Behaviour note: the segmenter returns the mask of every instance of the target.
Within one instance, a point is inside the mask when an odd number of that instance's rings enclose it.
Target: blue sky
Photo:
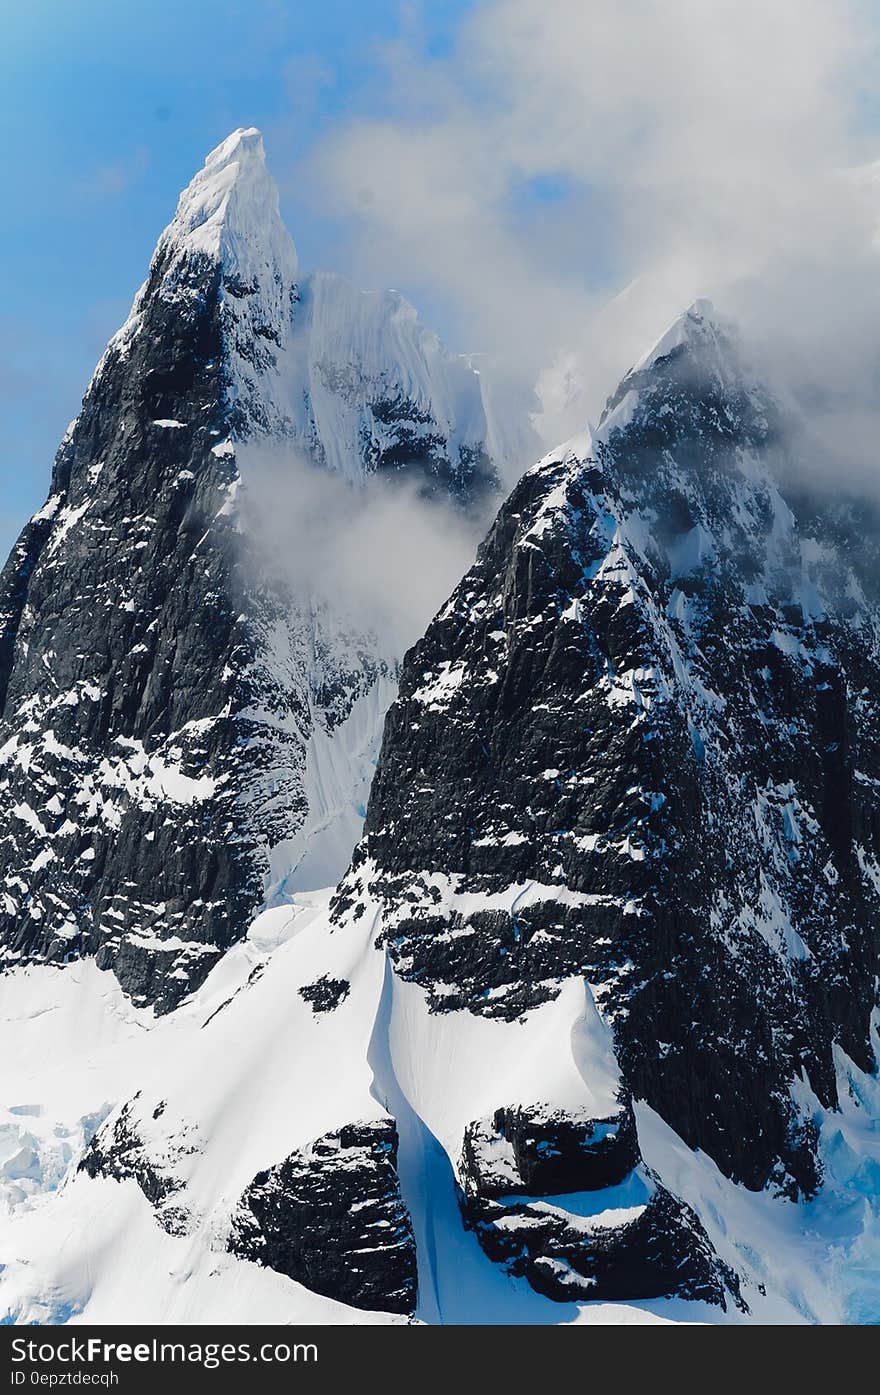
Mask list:
[[[468,7],[462,0],[433,0],[423,14],[384,0],[203,0],[30,0],[5,9],[0,67],[0,118],[4,135],[3,257],[0,261],[0,405],[4,426],[0,505],[0,553],[5,555],[21,523],[44,499],[54,452],[109,335],[121,322],[144,275],[155,240],[173,212],[176,196],[214,145],[236,126],[254,124],[264,129],[269,151],[282,144],[288,160],[303,152],[334,122],[356,113],[372,90],[380,51],[405,27],[420,24],[427,50],[441,55],[456,21]],[[333,266],[332,221],[322,219],[282,178],[283,209],[305,266]]]

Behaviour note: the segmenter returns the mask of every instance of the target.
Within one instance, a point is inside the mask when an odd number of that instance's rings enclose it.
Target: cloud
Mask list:
[[[431,618],[473,562],[477,545],[489,522],[485,513],[465,512],[444,499],[426,498],[404,479],[374,476],[356,485],[316,465],[289,445],[273,446],[252,442],[238,448],[238,465],[245,484],[243,515],[249,543],[245,553],[252,559],[256,539],[259,570],[264,577],[286,582],[295,598],[328,607],[340,620],[350,622],[356,630],[377,636],[379,652],[394,660],[421,636]]]
[[[308,184],[321,204],[350,221],[352,271],[364,282],[399,285],[417,300],[443,306],[455,347],[488,351],[521,381],[539,382],[546,401],[537,423],[550,442],[596,415],[622,372],[692,299],[706,295],[741,320],[775,363],[811,359],[807,377],[840,334],[852,344],[849,369],[867,349],[876,320],[876,251],[870,245],[880,203],[878,181],[844,174],[877,155],[878,133],[865,118],[875,99],[877,34],[870,7],[847,0],[550,0],[490,0],[469,11],[449,52],[432,58],[411,32],[388,50],[369,116],[353,119],[331,131],[310,157]]]

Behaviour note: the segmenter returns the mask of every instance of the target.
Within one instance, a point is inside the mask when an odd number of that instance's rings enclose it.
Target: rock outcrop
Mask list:
[[[201,1151],[197,1133],[191,1127],[177,1125],[168,1131],[156,1123],[164,1113],[166,1104],[162,1100],[153,1108],[149,1140],[142,1122],[143,1103],[139,1092],[93,1135],[76,1169],[93,1178],[104,1177],[120,1182],[134,1181],[153,1208],[157,1221],[168,1234],[183,1235],[191,1229],[193,1217],[185,1198],[185,1180],[181,1173],[181,1164]]]
[[[415,1245],[410,1218],[402,1200],[397,1172],[397,1131],[391,1119],[351,1124],[291,1154],[284,1162],[258,1174],[243,1195],[236,1212],[228,1248],[239,1257],[263,1264],[319,1293],[361,1309],[411,1314],[415,1307],[418,1282]]]
[[[607,1301],[676,1296],[725,1306],[730,1295],[742,1306],[737,1277],[717,1257],[696,1214],[660,1184],[643,1165],[631,1105],[624,1099],[617,1114],[598,1120],[544,1107],[500,1109],[492,1118],[473,1122],[466,1130],[459,1167],[462,1215],[489,1257],[513,1275],[525,1277],[537,1291],[557,1301]]]

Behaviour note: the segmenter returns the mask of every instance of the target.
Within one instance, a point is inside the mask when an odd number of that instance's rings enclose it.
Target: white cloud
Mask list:
[[[543,376],[547,394],[542,429],[552,441],[596,414],[621,373],[694,297],[709,296],[774,349],[777,363],[814,356],[817,344],[845,334],[851,346],[847,370],[859,361],[876,325],[876,273],[867,261],[878,199],[876,186],[841,174],[877,153],[860,127],[877,47],[869,9],[851,0],[513,0],[490,0],[469,13],[450,52],[439,60],[426,57],[412,36],[388,50],[379,117],[356,119],[333,131],[311,157],[309,179],[317,198],[351,220],[352,265],[360,280],[404,286],[412,295],[445,305],[458,347],[489,350],[525,382]],[[546,370],[554,363],[583,389],[575,401]],[[554,197],[538,201],[523,194],[538,180],[551,181]]]
[[[267,446],[252,442],[238,449],[239,467],[246,485],[245,517],[251,540],[259,540],[259,565],[269,577],[286,581],[295,596],[325,605],[339,618],[378,638],[380,653],[398,658],[423,632],[431,618],[473,562],[477,545],[489,521],[485,512],[461,510],[444,499],[426,499],[405,479],[374,476],[357,485],[311,463],[290,445]]]

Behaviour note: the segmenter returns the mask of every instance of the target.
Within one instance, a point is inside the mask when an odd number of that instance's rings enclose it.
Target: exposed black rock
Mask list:
[[[298,990],[301,997],[310,1004],[316,1014],[332,1011],[337,1007],[348,997],[350,990],[350,985],[347,980],[333,978],[325,974],[312,984],[305,985]]]
[[[389,713],[362,842],[335,901],[337,919],[379,903],[385,939],[398,973],[423,986],[437,1012],[459,1008],[512,1019],[555,994],[564,977],[585,976],[612,1031],[623,1075],[634,1096],[648,1101],[691,1147],[705,1149],[734,1180],[810,1193],[818,1183],[815,1129],[791,1093],[806,1080],[826,1107],[837,1101],[833,1049],[837,1043],[866,1071],[874,1069],[869,1024],[876,997],[880,887],[880,649],[880,517],[867,501],[813,496],[796,480],[797,443],[768,395],[748,380],[728,333],[698,304],[663,348],[627,377],[611,401],[594,442],[558,450],[520,480],[481,548],[475,565],[406,659],[398,700]]]
[[[284,1162],[256,1176],[239,1201],[229,1242],[230,1251],[290,1277],[315,1292],[361,1309],[407,1314],[414,1312],[417,1294],[416,1247],[409,1215],[401,1197],[397,1169],[397,1132],[392,1119],[351,1124],[290,1155]]]
[[[256,827],[245,832],[235,814],[235,785],[241,778],[241,714],[255,695],[246,675],[256,638],[241,616],[250,609],[236,571],[234,530],[219,514],[236,476],[233,456],[213,451],[230,426],[224,404],[220,269],[205,262],[189,268],[191,297],[182,305],[161,295],[165,263],[157,256],[142,307],[142,332],[110,349],[55,464],[47,537],[3,629],[14,636],[1,730],[6,741],[0,797],[7,816],[0,846],[6,893],[0,913],[0,938],[8,960],[96,953],[136,998],[169,1008],[205,975],[219,952],[238,937],[262,890]],[[15,553],[0,582],[7,592],[16,567]],[[157,426],[156,418],[182,420],[180,427]]]
[[[486,1199],[508,1194],[512,1188],[537,1196],[576,1190],[597,1190],[620,1184],[641,1159],[631,1105],[626,1100],[616,1115],[599,1119],[577,1117],[560,1110],[537,1106],[527,1109],[521,1106],[496,1110],[491,1120],[474,1121],[465,1132],[460,1170],[467,1181],[465,1188]]]
[[[372,384],[372,396],[365,405],[370,417],[364,460],[366,471],[389,478],[402,475],[416,485],[420,494],[428,498],[454,498],[467,505],[480,505],[489,503],[498,490],[497,472],[484,446],[461,445],[451,450],[448,438],[430,412],[398,389],[390,396]],[[323,364],[319,365],[322,382],[344,401],[356,401],[371,391],[362,371],[349,364]],[[320,448],[315,454],[322,459]]]
[[[520,1198],[508,1203],[466,1196],[462,1205],[466,1224],[474,1230],[485,1253],[513,1275],[526,1278],[535,1290],[556,1301],[618,1301],[670,1297],[700,1300],[726,1308],[728,1293],[741,1303],[736,1277],[719,1261],[695,1212],[656,1183],[650,1195],[636,1207],[611,1209],[595,1217],[581,1215],[574,1197],[555,1196],[552,1203]]]
[[[192,1215],[182,1199],[185,1184],[175,1166],[200,1150],[192,1132],[184,1128],[173,1137],[146,1143],[134,1113],[140,1095],[139,1091],[119,1112],[93,1136],[77,1168],[94,1179],[101,1176],[119,1181],[134,1180],[154,1209],[158,1223],[171,1235],[186,1234],[191,1227]],[[165,1102],[160,1102],[151,1113],[154,1122],[164,1114]]]
[[[624,1099],[619,1113],[609,1118],[591,1119],[544,1107],[498,1109],[492,1119],[475,1121],[466,1128],[459,1168],[461,1208],[466,1225],[474,1230],[486,1255],[515,1275],[527,1278],[536,1290],[560,1302],[578,1299],[618,1300],[672,1296],[703,1300],[725,1307],[727,1292],[741,1305],[738,1277],[719,1260],[697,1215],[660,1184],[642,1165],[631,1106]]]

